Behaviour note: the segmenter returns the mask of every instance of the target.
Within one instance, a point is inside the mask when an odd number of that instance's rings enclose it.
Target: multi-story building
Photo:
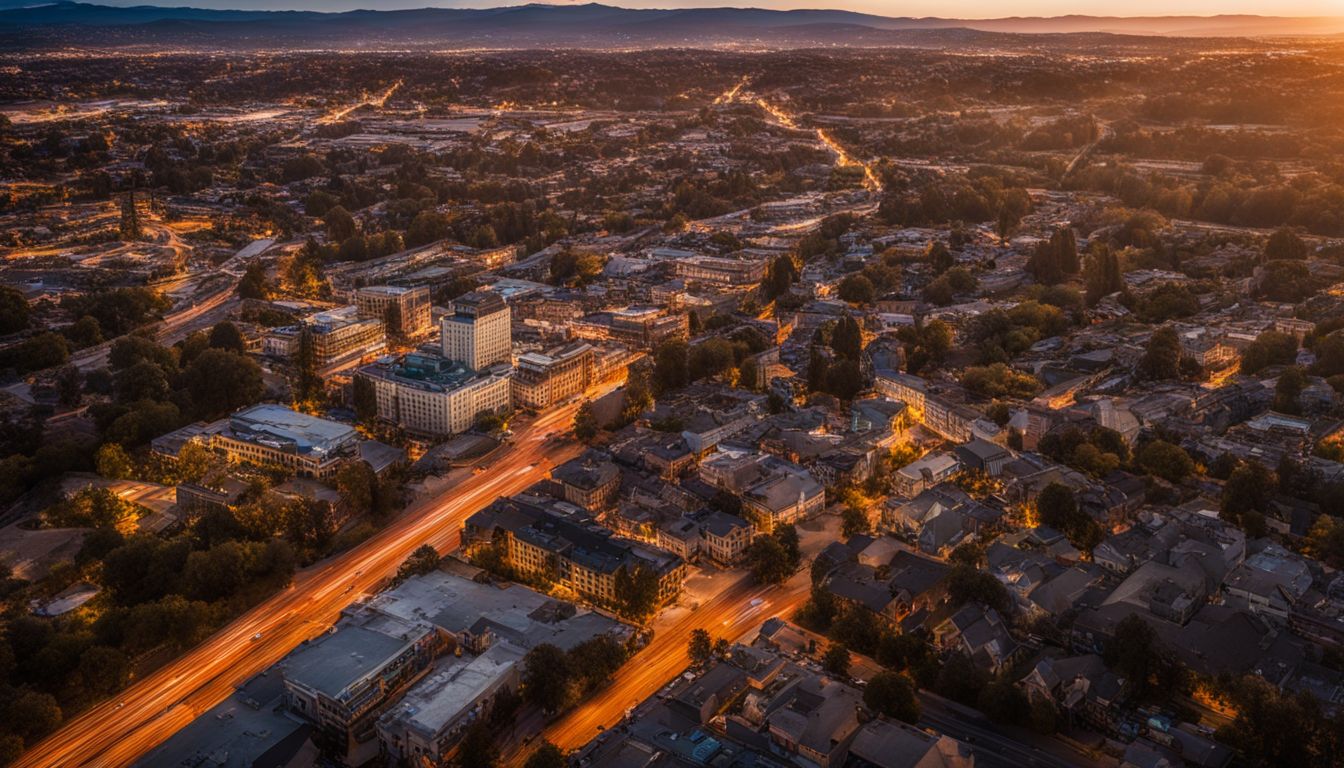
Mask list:
[[[449,360],[461,362],[473,370],[480,370],[498,363],[512,363],[511,314],[508,306],[498,293],[486,291],[475,291],[462,296],[452,302],[451,313],[442,319],[441,355]]]
[[[377,402],[377,412],[380,419],[400,426],[413,434],[436,437],[460,433],[470,428],[481,413],[508,411],[511,400],[510,373],[503,365],[479,372],[461,362],[430,354],[413,353],[397,358],[389,358],[359,369],[355,376],[372,384]]]
[[[432,327],[430,291],[427,287],[370,286],[358,289],[355,295],[356,305],[360,316],[388,321],[389,317],[396,319],[396,327],[389,327],[386,331],[406,337],[418,337],[429,333]]]
[[[917,376],[890,371],[879,371],[875,381],[875,389],[885,397],[905,403],[912,419],[928,429],[954,442],[963,443],[977,438],[996,443],[1006,439],[1006,435],[992,422],[973,409],[948,400],[929,391],[926,382]]]
[[[381,353],[386,348],[384,323],[381,317],[363,317],[356,306],[348,306],[316,313],[304,319],[301,324],[273,329],[263,340],[262,353],[273,358],[290,359],[298,352],[301,337],[305,330],[311,335],[314,357],[319,366],[338,364]]]
[[[531,352],[520,355],[517,359],[512,385],[514,407],[544,409],[586,390],[593,378],[595,353],[592,346],[586,343],[579,342],[550,350],[546,352]]]
[[[566,500],[591,512],[598,512],[611,505],[615,500],[621,484],[621,472],[614,463],[597,455],[589,455],[562,464],[552,471],[552,479],[561,485]]]
[[[444,635],[429,623],[405,621],[371,612],[358,611],[342,618],[334,632],[321,634],[313,641],[301,646],[280,663],[289,708],[323,729],[344,739],[359,738],[359,732],[372,724],[368,721],[400,691],[423,674],[444,641]]]
[[[895,489],[902,496],[912,498],[950,478],[960,469],[960,462],[953,453],[931,453],[899,469],[894,475]]]
[[[212,432],[209,438],[209,446],[229,460],[260,465],[278,465],[300,476],[322,478],[332,477],[347,460],[356,456],[359,439],[358,433],[348,425],[307,415],[277,404],[260,404],[240,411],[229,418],[227,426]]]
[[[611,340],[633,348],[651,350],[669,340],[686,340],[689,335],[689,318],[684,312],[669,313],[662,307],[626,307],[628,308],[588,316],[570,325],[575,337],[592,340]]]
[[[736,516],[721,512],[714,512],[704,519],[700,529],[701,549],[709,555],[711,559],[722,565],[732,565],[740,560],[753,539],[753,529],[748,522]]]
[[[769,533],[775,525],[792,523],[820,512],[825,507],[825,489],[806,469],[773,455],[757,453],[733,446],[720,446],[717,453],[704,461],[700,468],[701,477],[709,484],[740,496],[745,517],[758,530]]]
[[[693,255],[675,260],[675,275],[685,280],[725,288],[735,288],[754,287],[760,284],[765,275],[767,264],[763,258],[726,258],[698,255]]]
[[[445,655],[421,682],[409,689],[405,697],[381,716],[376,725],[380,744],[387,753],[407,765],[449,765],[451,756],[468,729],[482,717],[488,716],[495,701],[518,691],[526,650],[510,643],[505,642],[492,645],[478,655]]]
[[[610,605],[619,604],[622,596],[617,586],[623,572],[627,576],[639,571],[652,572],[658,580],[657,604],[661,606],[675,600],[681,592],[686,573],[685,561],[676,555],[616,537],[589,518],[559,515],[525,496],[499,500],[466,520],[462,540],[469,553],[488,546],[500,547],[511,567],[520,574],[552,580],[599,603]]]

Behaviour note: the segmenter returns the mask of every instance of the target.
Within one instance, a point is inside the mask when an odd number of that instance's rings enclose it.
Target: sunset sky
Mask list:
[[[895,17],[996,18],[1011,16],[1053,16],[1073,14],[1105,16],[1142,16],[1252,14],[1280,16],[1344,16],[1344,0],[1145,0],[1131,0],[1122,4],[1100,0],[906,0],[897,3],[880,0],[753,0],[749,2],[725,2],[721,0],[617,0],[608,4],[644,8],[739,6],[785,9],[798,8],[840,8]],[[524,0],[87,0],[108,5],[165,5],[222,8],[272,9],[297,9],[337,11],[365,8],[384,10],[433,6],[444,7],[484,7],[524,4]]]

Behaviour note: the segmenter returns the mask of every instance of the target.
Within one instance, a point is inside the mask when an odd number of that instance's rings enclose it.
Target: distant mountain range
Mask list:
[[[47,4],[36,0],[0,0],[0,40],[9,48],[55,42],[107,46],[161,43],[293,47],[321,45],[466,45],[493,48],[542,47],[720,46],[885,45],[970,42],[979,35],[1096,34],[1189,37],[1286,37],[1344,34],[1344,18],[1298,18],[1239,15],[1146,17],[1067,16],[1043,18],[1016,17],[985,20],[887,17],[841,10],[773,10],[746,8],[628,9],[596,4],[572,5],[535,4],[491,9],[432,8],[378,11],[360,10],[343,12],[230,10],[182,7],[98,5],[61,0]]]

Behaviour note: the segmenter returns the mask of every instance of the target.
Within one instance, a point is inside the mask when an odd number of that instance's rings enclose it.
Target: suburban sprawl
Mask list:
[[[51,25],[26,49],[0,52],[0,765],[174,768],[600,766],[623,768],[1320,767],[1344,765],[1344,44],[1338,40],[975,33],[886,47],[599,50],[235,50],[183,28],[180,45],[153,45],[125,30],[90,43]]]

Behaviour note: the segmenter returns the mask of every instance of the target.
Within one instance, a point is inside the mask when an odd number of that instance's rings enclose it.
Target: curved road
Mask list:
[[[92,766],[100,768],[129,765],[231,693],[235,687],[275,663],[297,645],[325,630],[358,594],[375,590],[419,546],[428,542],[442,553],[457,548],[464,519],[500,496],[511,495],[544,478],[551,467],[579,455],[581,445],[547,440],[548,432],[569,430],[578,404],[573,403],[545,414],[519,432],[513,444],[486,473],[468,475],[445,493],[413,503],[404,514],[362,545],[297,573],[292,586],[268,598],[180,657],[129,686],[116,698],[91,708],[24,753],[14,764],[22,768]]]

